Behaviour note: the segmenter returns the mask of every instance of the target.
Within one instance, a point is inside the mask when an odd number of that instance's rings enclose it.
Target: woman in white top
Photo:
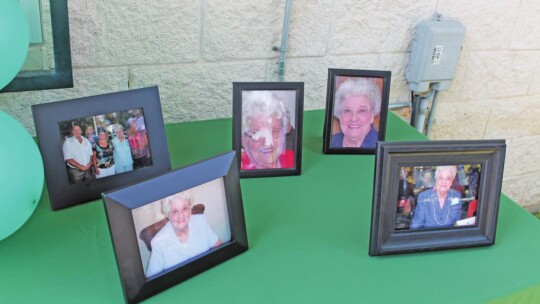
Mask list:
[[[212,229],[206,220],[205,216],[201,214],[197,215],[191,215],[192,201],[192,196],[190,190],[178,193],[161,200],[162,210],[163,214],[169,219],[167,223],[155,236],[151,242],[151,246],[152,250],[146,274],[147,277],[157,274],[191,258],[218,246],[222,243],[218,236]]]

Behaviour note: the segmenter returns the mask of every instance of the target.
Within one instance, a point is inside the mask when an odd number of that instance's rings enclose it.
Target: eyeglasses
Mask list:
[[[243,134],[251,139],[251,140],[260,142],[264,142],[267,136],[270,133],[268,128],[261,128],[263,129],[252,131],[246,132]],[[278,139],[283,135],[282,128],[273,128],[271,131],[271,135],[274,140]]]
[[[353,114],[357,115],[355,116],[364,117],[371,113],[371,109],[365,108],[361,108],[361,109],[354,111],[351,109],[344,109],[341,111],[342,115],[342,117],[346,119],[350,119],[353,115]]]

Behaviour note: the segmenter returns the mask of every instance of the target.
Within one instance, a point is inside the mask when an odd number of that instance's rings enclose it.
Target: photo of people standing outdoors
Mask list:
[[[63,155],[70,184],[89,181],[131,171],[145,167],[152,166],[152,161],[144,118],[143,109],[139,108],[87,117],[64,121],[59,123]]]

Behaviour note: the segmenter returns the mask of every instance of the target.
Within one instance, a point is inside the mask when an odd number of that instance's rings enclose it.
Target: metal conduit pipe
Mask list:
[[[292,6],[292,0],[286,0],[282,34],[281,41],[281,45],[279,49],[280,55],[279,54],[278,71],[278,81],[282,83],[285,79],[284,77],[285,75],[285,54],[287,50],[287,44],[289,28],[291,8]]]
[[[414,126],[420,133],[424,134],[424,128],[426,121],[426,112],[428,108],[429,100],[433,95],[435,91],[431,90],[429,94],[426,97],[420,96],[419,99],[415,117]]]
[[[417,111],[416,119],[414,125],[415,129],[421,133],[425,132],[424,131],[424,127],[426,115],[425,115],[427,108],[428,101],[427,98],[421,97],[419,99],[419,103]]]
[[[418,102],[419,96],[414,94],[414,92],[411,92],[411,110],[410,125],[414,127],[415,121],[416,121],[416,117],[418,110]]]
[[[439,91],[436,90],[433,97],[431,108],[428,115],[428,119],[425,133],[426,137],[429,137],[429,134],[433,123],[438,95]]]
[[[399,102],[395,103],[390,103],[389,105],[389,109],[393,110],[396,109],[405,108],[409,108],[411,106],[411,102]]]

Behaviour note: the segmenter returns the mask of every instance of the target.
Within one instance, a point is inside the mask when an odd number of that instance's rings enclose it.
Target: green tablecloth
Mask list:
[[[305,112],[303,170],[301,176],[243,179],[241,183],[250,249],[245,253],[149,299],[148,303],[389,303],[477,303],[500,299],[540,299],[540,270],[537,265],[540,252],[540,222],[505,196],[501,200],[496,245],[488,247],[377,257],[368,257],[368,251],[374,166],[374,155],[322,155],[323,111]],[[28,222],[15,234],[0,242],[0,303],[117,303],[124,302],[103,205],[99,200],[56,212],[51,211],[46,190],[37,208]],[[173,169],[231,149],[231,119],[166,125]],[[421,140],[422,136],[394,115],[389,115],[387,141]],[[518,291],[518,297],[510,296]]]

